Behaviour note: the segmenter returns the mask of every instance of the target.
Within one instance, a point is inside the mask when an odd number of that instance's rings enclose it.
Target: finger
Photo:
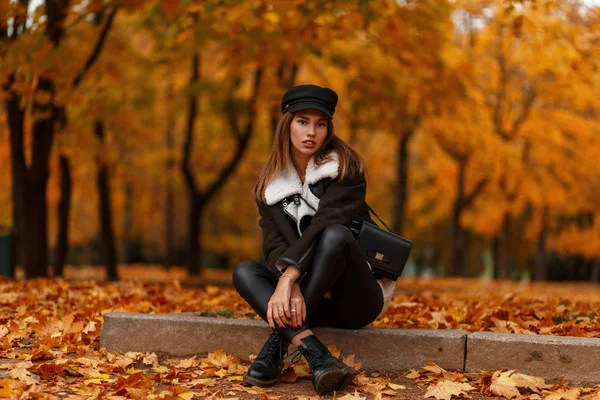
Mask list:
[[[281,312],[280,311],[282,308],[280,304],[275,303],[273,306],[273,316],[275,321],[277,325],[278,326],[282,328],[286,326],[285,325],[283,321],[283,316]]]
[[[269,327],[273,330],[274,330],[278,327],[275,326],[275,308],[272,306],[271,305],[267,313],[267,317],[269,321]]]
[[[291,307],[290,308],[290,303],[288,300],[288,304],[285,304],[284,307],[284,315],[286,322],[286,324],[291,324],[292,320],[292,315],[290,311]]]
[[[297,311],[294,313],[296,329],[300,328],[301,324],[302,326],[301,319],[301,303],[299,302],[297,302],[294,307],[294,311],[295,310]]]
[[[283,323],[287,326],[291,325],[291,321],[289,317],[287,316],[290,314],[289,310],[289,306],[287,306],[287,310],[285,307],[283,313],[280,313],[280,317]]]
[[[289,325],[290,321],[288,317],[289,313],[289,306],[286,304],[282,303],[282,304],[277,305],[278,314],[281,320],[284,324]]]
[[[273,330],[275,330],[275,327],[273,318],[272,313],[273,309],[271,305],[268,305],[267,314],[267,321],[269,325],[269,327]]]
[[[285,328],[285,325],[281,318],[281,316],[278,312],[274,312],[274,318],[276,322],[277,326],[278,326],[281,328]]]
[[[301,302],[302,318],[302,324],[304,324],[306,322],[307,314],[306,304],[305,301],[303,301]]]

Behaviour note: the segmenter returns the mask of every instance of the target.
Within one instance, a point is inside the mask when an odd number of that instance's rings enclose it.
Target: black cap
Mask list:
[[[337,93],[331,89],[322,87],[315,85],[307,84],[296,86],[288,90],[283,96],[281,104],[282,113],[289,112],[294,112],[306,109],[315,109],[321,111],[332,119],[338,99]]]

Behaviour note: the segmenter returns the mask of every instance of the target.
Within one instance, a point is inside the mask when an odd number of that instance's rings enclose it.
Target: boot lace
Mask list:
[[[328,358],[328,355],[314,349],[308,348],[301,349],[298,347],[293,353],[288,356],[291,360],[292,363],[296,363],[300,361],[303,354],[312,370],[313,369],[327,362]]]
[[[278,335],[272,335],[269,339],[262,351],[261,351],[257,357],[257,359],[263,359],[267,358],[268,359],[278,357],[281,348],[281,344],[282,338]]]

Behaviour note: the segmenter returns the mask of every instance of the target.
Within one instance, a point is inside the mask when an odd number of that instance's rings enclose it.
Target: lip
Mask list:
[[[314,147],[316,144],[317,143],[311,140],[305,140],[307,141],[303,141],[302,144],[306,147]]]

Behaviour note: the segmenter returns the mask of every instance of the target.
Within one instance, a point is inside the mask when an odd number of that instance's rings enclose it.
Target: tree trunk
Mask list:
[[[175,231],[174,227],[175,219],[175,210],[174,185],[172,177],[172,173],[175,165],[173,153],[175,146],[174,136],[175,122],[174,118],[170,114],[166,132],[166,143],[169,154],[169,160],[167,164],[167,182],[165,213],[165,243],[166,245],[164,267],[167,269],[174,265],[175,255],[175,246],[174,239]]]
[[[452,275],[465,276],[467,268],[464,264],[464,251],[465,247],[464,238],[464,233],[460,224],[460,219],[464,206],[464,186],[465,178],[466,162],[460,159],[459,164],[459,171],[457,183],[457,192],[452,211],[450,229],[450,239],[451,245],[449,269],[449,274]]]
[[[198,275],[200,271],[199,266],[199,222],[200,210],[197,199],[198,193],[196,182],[190,166],[191,153],[193,146],[195,131],[195,123],[197,112],[198,97],[196,93],[190,93],[188,100],[188,109],[186,129],[186,138],[183,147],[182,170],[188,191],[189,205],[187,267],[190,275]],[[199,80],[200,57],[195,52],[192,56],[191,70],[189,82],[189,87],[192,88],[196,87]]]
[[[406,208],[408,196],[408,170],[409,162],[408,147],[410,140],[414,134],[414,130],[410,130],[403,134],[399,142],[397,153],[397,172],[398,174],[396,190],[396,200],[394,209],[395,213],[394,214],[393,229],[398,235],[402,235],[404,228]]]
[[[61,196],[58,209],[58,232],[57,243],[55,249],[53,267],[53,276],[62,276],[68,252],[68,235],[70,203],[72,190],[72,182],[70,170],[70,163],[68,158],[64,155],[60,155],[59,159],[60,173],[60,186]]]
[[[22,170],[23,174],[19,174],[18,179],[23,179],[23,224],[21,232],[22,236],[20,242],[23,267],[27,278],[43,277],[48,276],[47,216],[47,186],[49,175],[48,163],[53,141],[56,116],[54,102],[55,88],[52,80],[40,76],[36,92],[49,95],[50,100],[46,102],[33,101],[33,113],[39,115],[46,115],[46,117],[37,119],[33,124],[33,135],[31,164],[29,168],[25,166]]]
[[[492,242],[492,246],[493,268],[493,278],[495,279],[499,279],[500,261],[500,246],[501,240],[500,238],[501,234],[499,233],[493,237]]]
[[[542,220],[539,233],[537,239],[537,244],[535,262],[535,267],[533,277],[534,280],[539,281],[544,281],[548,279],[548,272],[546,258],[546,254],[547,234],[548,228],[549,210],[547,206],[544,206],[542,213]]]
[[[590,273],[590,282],[599,283],[600,283],[600,264],[597,259],[593,259],[592,262]]]
[[[107,163],[102,159],[101,155],[97,155],[97,187],[99,198],[100,236],[100,253],[99,257],[106,267],[107,275],[107,279],[110,281],[118,280],[116,256],[112,223],[111,198],[109,180],[109,169]],[[95,123],[95,134],[102,145],[104,141],[104,126],[102,121],[98,120]]]
[[[47,206],[46,202],[47,176],[27,182],[24,192],[24,208],[23,229],[20,243],[22,251],[21,256],[26,278],[31,278],[44,277],[48,276],[47,234]]]
[[[12,256],[13,273],[17,265],[22,262],[22,247],[20,243],[22,235],[23,223],[23,192],[26,181],[26,170],[23,145],[24,129],[24,113],[20,106],[20,97],[13,91],[9,90],[14,80],[14,75],[11,75],[4,89],[8,95],[5,105],[7,113],[10,135],[11,167],[12,189],[13,213],[12,217],[13,223],[12,243],[13,257]]]
[[[201,235],[201,221],[203,206],[201,202],[195,196],[190,204],[189,219],[188,246],[188,273],[192,276],[197,276],[200,274],[201,268],[200,264],[202,255],[202,249],[200,241]]]
[[[239,87],[242,79],[234,79],[230,92],[229,103],[226,107],[227,121],[237,144],[234,156],[226,165],[212,182],[208,184],[205,190],[199,192],[190,163],[191,153],[193,146],[198,97],[196,93],[189,93],[186,138],[182,147],[183,153],[181,167],[188,191],[189,201],[188,271],[192,276],[200,274],[201,251],[200,247],[202,234],[202,214],[206,205],[210,202],[231,176],[244,155],[253,131],[253,127],[256,119],[256,106],[262,73],[262,66],[255,69],[252,93],[247,105],[247,110],[240,110],[236,105],[233,94],[234,90]],[[189,84],[191,88],[196,87],[199,80],[199,71],[200,59],[198,54],[193,54]],[[238,117],[243,111],[247,112],[241,117],[246,117],[246,125],[242,130],[239,126]]]
[[[127,182],[125,185],[125,200],[123,221],[122,244],[122,263],[129,263],[131,260],[131,253],[132,255],[130,235],[132,222],[132,208],[133,188],[131,183]]]
[[[47,207],[46,203],[47,185],[49,174],[48,161],[53,140],[55,115],[53,102],[54,98],[54,85],[52,81],[42,77],[38,80],[37,92],[48,94],[51,99],[45,103],[34,101],[33,112],[45,114],[47,118],[38,118],[33,125],[33,135],[31,164],[28,168],[25,162],[23,136],[24,132],[23,128],[24,114],[20,107],[20,97],[10,89],[15,77],[13,73],[9,78],[5,89],[9,89],[6,103],[11,141],[11,164],[12,168],[14,213],[13,218],[16,240],[20,249],[20,259],[27,279],[48,275],[47,239]]]
[[[495,275],[500,279],[509,279],[513,263],[511,249],[512,218],[509,212],[505,212],[502,225],[502,231],[500,240],[498,260],[499,262],[497,266],[498,270]]]

